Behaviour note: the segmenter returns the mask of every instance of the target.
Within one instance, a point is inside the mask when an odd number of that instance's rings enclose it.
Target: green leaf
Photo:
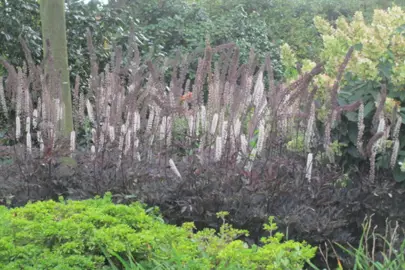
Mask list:
[[[400,182],[404,182],[405,180],[405,172],[402,172],[399,167],[400,166],[395,166],[395,168],[393,172],[393,174],[395,181]]]
[[[352,47],[354,47],[354,50],[361,51],[363,47],[363,44],[361,43],[357,43],[359,44],[356,44]]]

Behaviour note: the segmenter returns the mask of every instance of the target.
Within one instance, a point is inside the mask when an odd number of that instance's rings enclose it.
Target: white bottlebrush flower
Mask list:
[[[263,77],[263,73],[261,72],[260,72],[257,79],[253,94],[253,104],[258,108],[262,101],[264,89]]]
[[[228,136],[228,121],[223,121],[222,127],[222,131],[221,135],[222,139],[222,147],[224,150],[224,146],[225,147]]]
[[[215,156],[214,160],[217,162],[221,160],[222,154],[222,138],[219,136],[218,135],[216,139],[215,150]]]
[[[149,146],[152,146],[153,145],[155,136],[153,135],[152,135],[149,140]]]
[[[259,115],[263,113],[263,111],[265,115],[265,111],[268,107],[268,104],[266,99],[262,99],[262,100],[259,106],[258,113]]]
[[[20,68],[18,71],[18,77],[17,79],[18,81],[16,97],[16,110],[15,112],[18,117],[21,113],[21,109],[22,105],[21,103],[22,101],[23,87],[23,83],[22,72]]]
[[[211,127],[210,131],[211,135],[214,135],[216,131],[217,126],[219,118],[219,116],[216,112],[213,116],[213,121],[212,119]]]
[[[370,182],[374,182],[375,178],[375,170],[376,162],[377,148],[375,147],[371,148],[373,149],[370,158],[370,167],[369,178]],[[374,144],[377,145],[377,143]]]
[[[71,131],[70,138],[70,151],[73,152],[75,151],[76,143],[76,135],[75,131]]]
[[[170,168],[175,175],[179,178],[181,179],[182,177],[175,164],[173,160],[171,159],[169,159],[169,164]]]
[[[234,133],[235,137],[239,137],[241,129],[241,122],[239,118],[237,118],[234,123],[233,128]]]
[[[21,136],[21,121],[19,116],[16,116],[16,139],[18,140]]]
[[[265,126],[264,121],[260,121],[258,131],[257,148],[257,153],[260,155],[263,150],[266,137]]]
[[[140,113],[137,111],[134,112],[133,126],[134,124],[133,129],[134,133],[137,133],[140,129],[141,128]]]
[[[129,128],[130,130],[130,118],[131,114],[128,109],[128,107],[127,105],[124,111],[128,112],[127,113],[126,119],[125,123],[127,131]],[[135,129],[134,121],[133,122],[133,127],[131,128]],[[132,119],[134,120],[134,118]]]
[[[308,153],[307,157],[306,172],[306,180],[307,178],[309,182],[311,182],[312,174],[313,158],[313,153]]]
[[[204,105],[202,105],[201,108],[200,113],[200,117],[201,123],[202,133],[205,134],[207,128],[206,115],[206,109]]]
[[[377,133],[384,132],[385,134],[385,130],[386,124],[385,126],[385,121],[384,117],[380,117],[380,119],[379,124],[377,129]],[[384,135],[383,137],[379,139],[376,143],[376,147],[377,147],[379,151],[383,150],[382,144],[386,144],[385,143]]]
[[[54,108],[56,115],[56,121],[58,121],[61,119],[60,112],[61,114],[60,107],[60,100],[57,98],[55,98],[54,101]]]
[[[127,130],[126,131],[126,127],[124,123],[121,127],[121,131],[119,141],[119,147],[118,145],[120,152],[123,150],[124,142],[125,134]]]
[[[28,133],[26,135],[26,141],[27,153],[30,154],[32,153],[32,144],[31,135],[32,134]]]
[[[394,141],[399,137],[399,134],[402,123],[402,117],[400,116],[398,116],[398,118],[394,127],[393,134],[392,132],[392,137]]]
[[[58,108],[59,111],[58,116],[59,117],[58,120],[59,121],[61,122],[64,118],[64,111],[65,111],[64,109],[65,107],[63,102],[61,102]]]
[[[108,103],[105,108],[105,120],[104,125],[108,127],[110,124],[111,111],[111,107]]]
[[[26,119],[26,132],[29,133],[30,133],[31,127],[31,119],[32,118],[28,117]]]
[[[241,150],[244,155],[245,155],[249,154],[246,152],[248,152],[247,148],[248,150],[248,144],[247,139],[245,135],[246,134],[242,134],[240,135],[241,143]]]
[[[89,120],[93,123],[94,123],[94,117],[92,104],[90,103],[89,99],[86,99],[86,107],[88,115]]]
[[[105,138],[106,128],[103,127],[101,130],[98,141],[98,148],[101,149],[104,147],[105,143]]]
[[[92,138],[93,143],[96,144],[97,138],[97,133],[96,129],[92,128],[91,130]]]
[[[196,136],[199,136],[200,134],[200,123],[201,125],[200,121],[201,123],[200,118],[201,118],[200,113],[201,112],[197,111],[195,123],[195,128]]]
[[[134,148],[136,149],[140,148],[139,147],[140,140],[137,138],[135,138],[134,141]]]
[[[114,126],[109,126],[108,129],[110,141],[113,142],[115,139],[115,130]]]
[[[384,132],[385,128],[385,121],[384,117],[381,117],[379,123],[377,130],[377,133],[382,132]]]
[[[151,106],[149,111],[149,115],[146,128],[146,133],[150,133],[152,129],[153,121],[154,121],[155,111],[153,106]]]
[[[2,108],[4,116],[7,118],[8,118],[8,108],[6,102],[4,90],[3,85],[3,77],[0,76],[0,104]]]
[[[172,118],[173,117],[169,116],[167,118],[167,124],[166,133],[167,133],[166,137],[166,141],[167,147],[171,146],[172,140],[172,127],[173,123]]]
[[[39,110],[35,109],[33,111],[33,118],[32,120],[33,128],[36,129],[38,124],[38,111]]]
[[[393,168],[395,167],[398,155],[400,143],[398,139],[397,138],[394,142],[392,153],[391,157],[390,164],[391,169],[395,169]]]
[[[40,152],[41,156],[43,155],[44,151],[44,142],[43,140],[41,131],[38,131],[37,134],[38,141],[40,146]]]
[[[128,129],[126,135],[125,140],[125,144],[124,155],[127,155],[131,147],[131,129]]]
[[[41,106],[41,116],[42,120],[46,120],[48,115],[47,112],[47,106],[45,101],[42,101]]]

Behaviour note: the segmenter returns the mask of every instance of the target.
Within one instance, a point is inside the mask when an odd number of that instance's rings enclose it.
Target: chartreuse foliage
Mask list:
[[[304,243],[289,241],[282,242],[283,235],[279,233],[262,239],[263,245],[250,247],[236,237],[246,235],[247,231],[235,229],[225,222],[224,218],[227,213],[223,212],[218,214],[224,221],[219,233],[209,228],[193,234],[194,224],[186,223],[181,227],[164,224],[155,207],[147,211],[141,203],[134,203],[128,206],[111,203],[111,194],[107,194],[103,197],[82,201],[49,201],[30,203],[23,207],[10,210],[0,206],[0,269],[57,269],[130,269],[203,269],[301,269],[306,261],[314,257],[316,249]],[[265,229],[271,232],[277,228],[270,217]]]
[[[325,64],[325,72],[315,77],[313,83],[319,87],[315,98],[318,103],[317,116],[318,120],[324,123],[331,107],[330,100],[330,92],[339,68],[345,57],[350,47],[354,47],[354,51],[345,71],[338,94],[339,107],[361,101],[364,105],[364,118],[365,128],[364,145],[366,145],[371,136],[375,133],[376,125],[373,120],[381,95],[382,85],[386,85],[387,90],[383,115],[386,122],[393,131],[398,118],[405,122],[405,93],[404,89],[405,81],[405,24],[405,11],[397,6],[384,10],[375,10],[370,23],[365,20],[362,12],[356,12],[351,20],[341,17],[336,20],[334,25],[320,17],[315,17],[314,22],[323,40],[323,48],[319,57]],[[334,130],[335,138],[339,138],[339,142],[345,145],[343,157],[351,166],[365,158],[357,151],[356,144],[358,137],[358,111],[344,112],[344,116]],[[296,54],[287,43],[281,47],[281,57],[285,70],[284,75],[287,80],[291,81],[299,77],[295,66],[297,61],[303,62],[302,69],[305,73],[316,65],[312,60],[297,60]],[[399,136],[398,162],[393,169],[393,175],[397,181],[405,181],[405,174],[401,172],[401,166],[405,157],[405,137]],[[393,151],[391,138],[386,139],[388,151],[379,153],[376,162],[377,168],[389,169]]]

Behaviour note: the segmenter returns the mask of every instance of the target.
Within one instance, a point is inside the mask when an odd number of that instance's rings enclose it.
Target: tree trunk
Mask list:
[[[53,60],[53,64],[57,74],[61,74],[62,90],[61,95],[65,110],[64,111],[61,128],[62,134],[68,136],[73,129],[72,104],[69,73],[68,66],[67,43],[66,32],[66,24],[64,0],[40,0],[40,13],[44,56],[46,56],[47,46],[47,40],[49,40],[51,53]],[[46,65],[44,70],[47,70]]]

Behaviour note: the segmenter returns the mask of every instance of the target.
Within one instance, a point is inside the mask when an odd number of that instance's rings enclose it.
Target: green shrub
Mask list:
[[[134,203],[128,206],[111,203],[111,193],[103,197],[82,201],[50,201],[30,203],[23,207],[9,210],[0,206],[0,269],[112,269],[128,269],[132,266],[137,269],[287,269],[302,269],[304,263],[315,255],[316,250],[305,243],[291,241],[281,242],[283,235],[279,233],[263,239],[263,246],[248,247],[244,242],[235,239],[241,235],[246,235],[247,231],[234,229],[224,222],[218,234],[211,228],[193,234],[194,224],[187,223],[180,227],[165,224],[157,211],[147,211],[141,203]],[[271,221],[265,228],[271,232],[277,227]],[[226,213],[219,213],[219,217],[224,220]]]

